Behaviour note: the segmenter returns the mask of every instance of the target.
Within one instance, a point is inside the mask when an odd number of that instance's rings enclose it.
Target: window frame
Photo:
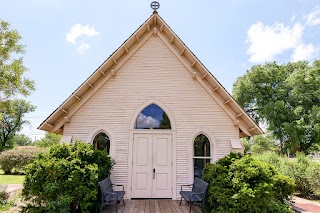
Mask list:
[[[142,108],[136,116],[134,122],[134,124],[133,129],[136,130],[140,130],[138,131],[145,130],[162,130],[160,131],[169,130],[173,130],[172,121],[170,117],[171,117],[167,112],[162,106],[157,103],[153,102],[150,102],[152,103],[146,105],[146,106]],[[169,121],[170,127],[170,128],[163,129],[161,128],[137,128],[137,121],[139,117],[145,109],[151,106],[151,105],[155,105],[162,110],[163,113],[165,114]],[[160,124],[162,121],[161,119]],[[152,118],[154,118],[153,116]]]
[[[96,135],[95,133],[92,139],[92,143],[91,144],[93,145],[94,149],[97,149],[97,142],[95,145],[94,140],[98,134],[103,133],[109,138],[109,153],[107,152],[108,155],[110,155],[111,147],[111,141],[110,137],[108,133],[102,130],[97,132],[96,131]],[[105,149],[106,151],[108,150],[106,149]]]
[[[100,133],[101,132],[105,133],[109,138],[110,142],[110,147],[108,155],[112,158],[114,159],[115,157],[115,153],[116,141],[114,137],[112,136],[114,135],[111,129],[104,125],[100,125],[102,126],[98,126],[92,129],[87,137],[87,138],[86,142],[91,144],[92,145],[93,145],[93,141],[96,135]]]
[[[195,159],[207,160],[211,161],[208,163],[212,163],[216,156],[216,153],[212,151],[216,150],[212,147],[215,147],[215,139],[211,140],[211,138],[209,135],[202,131],[197,131],[197,133],[192,137],[191,146],[192,157],[191,160],[191,178],[190,176],[191,181],[193,181],[195,176],[194,177],[195,173],[194,171],[195,165]],[[201,135],[202,135],[206,137],[208,139],[210,151],[210,156],[195,156],[195,152],[194,148],[195,144],[195,139]]]

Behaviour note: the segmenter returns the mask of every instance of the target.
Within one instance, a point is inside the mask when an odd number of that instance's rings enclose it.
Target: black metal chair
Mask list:
[[[125,193],[123,185],[118,185],[112,184],[110,177],[105,178],[105,179],[98,183],[100,188],[101,194],[101,204],[100,213],[101,213],[104,206],[116,204],[116,212],[118,212],[118,205],[121,201],[122,200],[124,205],[125,205],[124,198]],[[113,191],[113,186],[122,186],[122,191]]]
[[[191,213],[192,205],[195,205],[204,206],[205,202],[205,198],[206,192],[208,185],[208,183],[196,177],[193,184],[185,185],[183,185],[182,184],[180,193],[181,197],[180,206],[183,198],[186,202],[188,202],[190,206],[190,211]],[[192,190],[190,191],[183,191],[183,186],[192,186]]]

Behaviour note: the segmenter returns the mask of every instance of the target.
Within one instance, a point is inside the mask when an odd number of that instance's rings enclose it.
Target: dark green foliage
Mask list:
[[[26,114],[34,111],[35,110],[35,106],[31,105],[30,103],[26,101],[21,99],[16,99],[18,100],[11,100],[1,101],[0,99],[0,150],[8,149],[13,147],[13,144],[8,143],[13,139],[13,138],[16,134],[18,132],[22,130],[23,125],[28,124],[28,121],[23,118]]]
[[[264,213],[273,212],[291,212],[291,211],[287,204],[288,196],[294,192],[294,181],[287,176],[280,174],[276,168],[269,164],[256,160],[253,157],[246,155],[242,158],[240,154],[231,153],[231,154],[221,159],[215,164],[208,164],[205,168],[203,176],[203,179],[209,183],[206,201],[206,209],[212,212],[229,213],[243,212],[250,213],[260,212]]]
[[[263,65],[255,65],[242,76],[237,79],[233,86],[233,95],[239,104],[258,122],[264,122],[267,126],[269,131],[279,140],[282,153],[289,151],[293,154],[298,151],[308,153],[311,146],[320,143],[320,60],[317,60],[310,66],[307,61],[291,63],[280,65],[276,63],[267,63]]]
[[[64,143],[55,145],[50,148],[49,152],[42,154],[31,164],[27,168],[27,174],[24,184],[23,197],[31,203],[24,211],[31,212],[94,212],[99,205],[97,198],[98,189],[97,186],[98,181],[110,175],[113,164],[111,158],[107,155],[105,151],[94,150],[92,146],[83,142],[77,142],[70,145]]]
[[[34,161],[35,158],[37,154],[46,151],[42,149],[13,149],[11,150],[4,151],[0,153],[0,166],[2,170],[3,170],[5,174],[20,173],[24,173],[25,166]]]

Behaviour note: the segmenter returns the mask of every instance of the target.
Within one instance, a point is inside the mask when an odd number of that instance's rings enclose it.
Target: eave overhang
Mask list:
[[[262,130],[238,104],[228,92],[191,51],[171,29],[155,11],[132,35],[93,72],[89,78],[76,89],[52,114],[41,123],[38,129],[56,133],[62,134],[64,125],[83,104],[105,83],[111,78],[116,76],[116,73],[129,58],[152,36],[158,36],[184,65],[190,73],[190,77],[199,82],[203,87],[216,101],[233,121],[235,126],[239,128],[240,132],[240,137],[244,137],[262,134]]]

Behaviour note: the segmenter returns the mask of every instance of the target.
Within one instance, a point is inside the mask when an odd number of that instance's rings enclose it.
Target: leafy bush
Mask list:
[[[282,157],[273,153],[268,154],[258,155],[257,154],[256,158],[260,160],[274,165],[279,168],[282,173],[287,175],[294,179],[296,184],[296,191],[300,193],[304,197],[309,197],[316,193],[316,192],[320,190],[320,163],[314,161],[303,153],[297,153],[296,158],[292,158]]]
[[[113,164],[113,162],[105,151],[94,150],[92,146],[84,142],[77,142],[69,145],[64,143],[55,145],[50,148],[49,152],[40,154],[34,162],[27,166],[27,173],[25,179],[23,193],[23,197],[31,203],[28,207],[24,210],[28,212],[94,212],[96,208],[100,206],[97,200],[97,192],[98,194],[97,182],[110,175]]]
[[[8,197],[6,192],[7,186],[7,185],[0,184],[0,203],[3,204],[6,202],[7,198]]]
[[[259,212],[293,212],[287,204],[288,198],[294,191],[294,181],[287,176],[280,174],[277,169],[273,166],[264,162],[259,161],[250,156],[246,155],[242,157],[240,154],[231,153],[231,154],[221,159],[215,164],[208,164],[205,168],[203,176],[203,179],[209,183],[209,187],[207,193],[206,204],[205,208],[214,212],[222,213],[231,212],[246,212],[250,213]]]
[[[39,147],[48,147],[58,144],[62,136],[54,133],[46,132],[45,136],[39,140],[35,141],[34,144],[35,145]]]
[[[273,135],[269,134],[264,134],[262,135],[257,135],[252,137],[248,140],[249,139],[243,139],[241,140],[245,147],[245,152],[248,153],[259,154],[269,152],[280,151],[279,149],[279,145],[277,145],[276,141]]]
[[[258,154],[253,156],[256,158],[256,159],[273,165],[281,172],[285,174],[287,174],[285,170],[285,165],[288,160],[288,158],[286,157],[282,157],[277,154],[273,152],[269,152],[271,153]]]
[[[13,202],[8,200],[10,194],[6,192],[7,186],[8,185],[0,184],[0,212],[10,209],[10,207],[12,207],[14,203]]]
[[[23,173],[24,171],[25,166],[32,162],[35,158],[37,154],[44,151],[44,149],[14,149],[10,150],[4,151],[0,153],[0,166],[4,172],[6,174],[19,173]]]
[[[32,144],[32,139],[26,135],[22,134],[15,134],[9,141],[9,142],[7,143],[12,144],[16,146],[31,146]]]

